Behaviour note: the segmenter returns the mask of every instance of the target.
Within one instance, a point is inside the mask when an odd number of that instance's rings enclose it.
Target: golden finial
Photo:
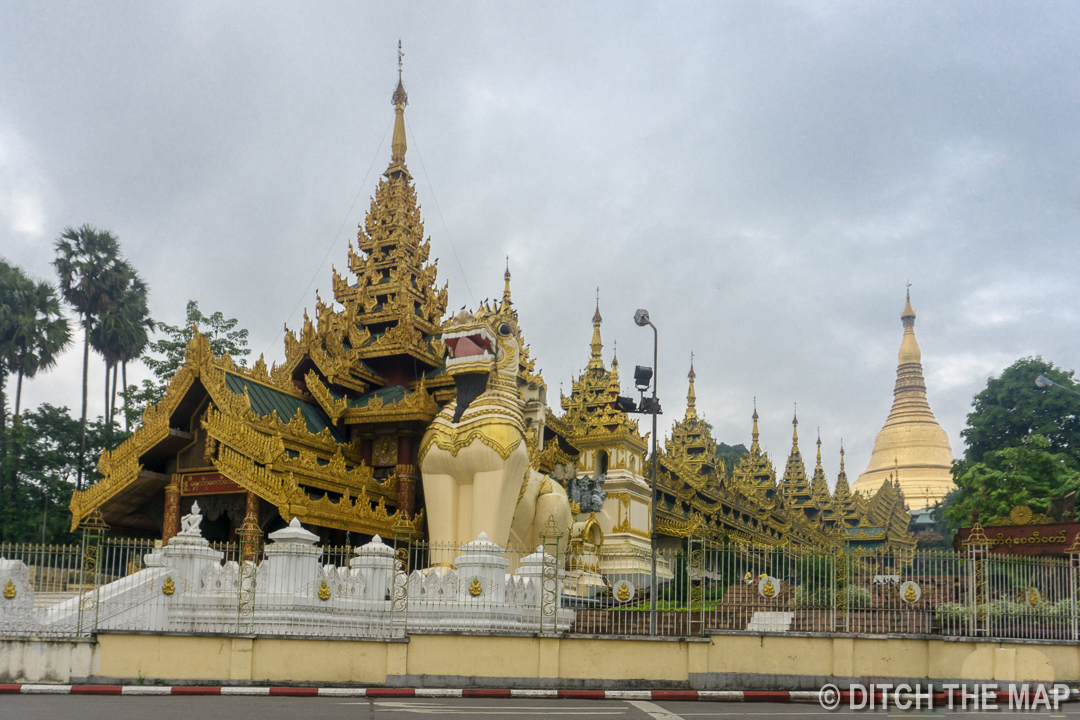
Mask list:
[[[793,418],[793,453],[798,451],[798,442],[797,427],[798,423],[797,416],[797,403],[795,407],[795,412]]]
[[[504,307],[508,307],[512,305],[511,298],[511,274],[509,268],[508,255],[506,258],[506,269],[504,273],[504,286],[503,303]]]
[[[818,428],[816,446],[817,444],[817,461],[816,470],[818,471],[822,470],[821,459],[821,449],[820,428]]]
[[[758,421],[759,417],[756,406],[756,395],[754,398],[754,409],[752,417],[753,422],[752,433],[751,455],[756,456],[760,454],[759,435]]]
[[[687,420],[692,420],[697,419],[696,408],[696,402],[695,381],[696,375],[693,364],[694,356],[692,351],[690,369],[688,374],[689,384],[687,399],[687,408],[685,418]]]
[[[591,357],[586,369],[604,369],[602,358],[602,344],[600,328],[602,321],[602,317],[599,310],[599,287],[597,287],[596,302],[596,309],[592,320],[594,328],[591,346]]]
[[[910,290],[911,284],[909,280],[907,284],[906,297],[906,302],[904,310],[901,316],[902,321],[904,321],[905,327],[909,325],[908,320],[914,321],[916,315],[911,304],[910,297]]]
[[[391,169],[395,169],[395,165],[404,169],[404,160],[407,149],[404,120],[404,108],[408,105],[408,100],[401,75],[403,53],[401,49],[401,41],[399,40],[398,60],[399,64],[399,81],[392,97],[392,103],[395,108],[395,123],[392,144],[392,152]]]

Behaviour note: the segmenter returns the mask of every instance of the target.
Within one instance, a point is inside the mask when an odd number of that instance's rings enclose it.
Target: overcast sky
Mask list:
[[[125,253],[150,283],[154,318],[178,325],[189,297],[249,327],[254,356],[282,359],[281,327],[297,327],[316,292],[331,296],[331,264],[344,268],[347,248],[389,157],[398,39],[403,41],[410,166],[452,311],[500,294],[507,255],[523,329],[550,389],[552,406],[587,361],[597,286],[607,361],[616,341],[627,395],[634,365],[652,363],[652,333],[633,324],[634,309],[647,307],[660,331],[659,385],[666,425],[684,414],[687,366],[695,355],[698,403],[721,442],[748,444],[755,396],[764,442],[782,472],[796,402],[805,454],[820,426],[827,472],[834,481],[842,437],[852,479],[862,471],[891,404],[906,282],[910,280],[929,398],[958,456],[971,396],[1014,360],[1036,353],[1065,368],[1077,367],[1080,204],[1080,14],[1075,3],[810,2],[642,3],[245,3],[0,3],[0,255],[52,281],[53,241],[65,226],[90,223],[117,233]],[[71,350],[55,370],[25,385],[25,402],[79,405],[81,352]],[[101,361],[91,367],[91,412],[101,412]]]

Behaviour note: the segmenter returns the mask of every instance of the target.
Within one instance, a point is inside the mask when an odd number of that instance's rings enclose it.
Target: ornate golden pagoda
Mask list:
[[[613,356],[610,371],[603,361],[601,331],[602,319],[598,303],[592,319],[593,330],[588,363],[580,377],[572,381],[570,396],[561,393],[561,404],[564,414],[560,419],[549,416],[547,425],[569,449],[577,451],[577,471],[594,477],[605,476],[604,488],[607,493],[603,511],[597,517],[607,542],[629,543],[633,546],[646,547],[651,534],[650,519],[651,488],[644,478],[647,438],[639,434],[638,423],[615,406],[621,391],[617,357]]]
[[[813,501],[810,485],[806,475],[805,466],[798,445],[798,436],[797,431],[798,421],[796,415],[792,422],[793,427],[792,446],[785,468],[785,472],[779,485],[779,491],[785,505],[791,508],[799,507],[805,509],[809,517],[817,514],[818,509]]]
[[[935,504],[954,488],[951,472],[953,457],[947,435],[934,416],[928,403],[921,362],[921,352],[914,333],[915,313],[910,303],[910,290],[901,319],[905,330],[899,352],[893,405],[882,430],[877,435],[869,464],[854,485],[854,490],[864,494],[874,492],[899,470],[901,487],[915,509]]]
[[[94,510],[100,510],[110,526],[133,533],[160,532],[166,542],[176,531],[182,504],[189,505],[196,496],[208,513],[207,529],[216,540],[231,540],[242,523],[266,531],[293,518],[342,536],[323,540],[344,541],[344,532],[390,535],[408,524],[414,536],[423,534],[423,518],[416,506],[416,440],[454,392],[453,382],[442,373],[444,349],[439,337],[448,289],[436,287],[437,264],[428,262],[430,248],[407,165],[404,117],[407,96],[400,77],[392,98],[396,118],[391,159],[356,237],[359,253],[350,245],[347,262],[352,281],[333,271],[333,304],[316,297],[314,321],[305,313],[300,332],[285,331],[285,361],[268,369],[262,357],[249,369],[238,367],[227,357],[214,357],[205,338],[195,333],[183,367],[170,382],[163,401],[147,409],[141,427],[114,451],[103,453],[99,465],[104,479],[72,499],[73,526]]]

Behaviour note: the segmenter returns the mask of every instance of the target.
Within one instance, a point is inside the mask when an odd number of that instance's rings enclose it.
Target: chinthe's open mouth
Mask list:
[[[447,366],[468,361],[489,360],[494,358],[494,337],[484,328],[477,328],[448,334],[443,336],[443,342],[450,352],[447,361]]]

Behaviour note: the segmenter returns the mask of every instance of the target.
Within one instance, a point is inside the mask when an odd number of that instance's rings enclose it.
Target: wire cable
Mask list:
[[[264,357],[282,336],[284,329],[308,296],[312,286],[322,270],[330,253],[336,244],[339,236],[348,221],[359,198],[367,186],[368,180],[381,152],[382,147],[393,121],[392,120],[388,125],[363,181],[350,206],[339,228],[334,235],[319,265],[301,296],[280,330],[263,353]]]

